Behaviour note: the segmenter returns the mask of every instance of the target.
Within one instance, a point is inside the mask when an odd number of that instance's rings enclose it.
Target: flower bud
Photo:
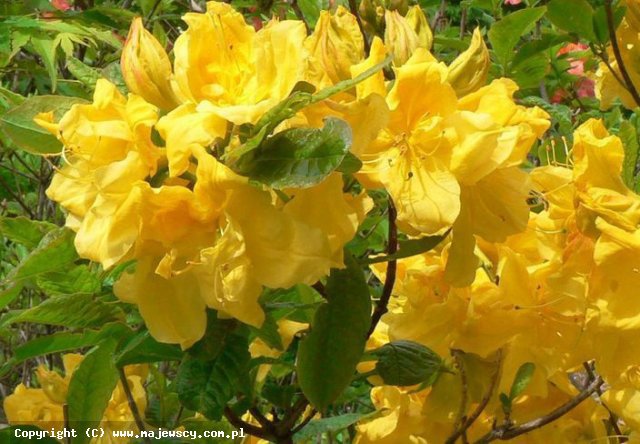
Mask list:
[[[311,82],[321,87],[334,84],[340,81],[351,78],[350,67],[355,64],[360,62],[364,56],[364,42],[355,17],[345,7],[339,6],[333,15],[327,11],[322,11],[313,33],[305,42],[305,46],[313,61],[309,67]]]
[[[162,46],[154,36],[144,28],[141,18],[136,18],[133,22],[123,49],[121,59],[121,65],[124,79],[128,88],[131,92],[140,96],[149,102],[164,110],[170,110],[176,107],[178,102],[171,86],[171,77],[172,73],[171,64],[167,54]]]
[[[479,28],[475,28],[469,48],[458,56],[449,66],[448,80],[460,98],[476,90],[485,85],[490,67],[490,56],[481,34]]]
[[[420,47],[420,39],[408,20],[396,11],[391,11],[387,10],[385,13],[385,24],[384,41],[385,45],[393,55],[393,61],[395,66],[402,66],[411,56],[416,48]]]
[[[410,8],[405,18],[409,23],[411,27],[418,36],[419,46],[428,50],[431,49],[433,42],[433,35],[427,20],[427,19],[419,5],[417,5]]]

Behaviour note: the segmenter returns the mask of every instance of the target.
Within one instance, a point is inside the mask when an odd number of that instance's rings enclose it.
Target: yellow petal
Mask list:
[[[194,276],[187,273],[176,276],[170,279],[166,279],[154,273],[153,258],[145,258],[137,261],[135,273],[124,273],[114,285],[114,292],[117,297],[127,302],[132,302],[136,304],[152,336],[159,342],[180,344],[182,348],[186,349],[202,337],[206,329],[206,320],[205,303],[200,296],[200,291]]]
[[[246,254],[250,258],[253,269],[252,274],[259,283],[271,288],[288,288],[299,283],[312,284],[328,273],[331,266],[331,250],[327,237],[318,229],[307,225],[278,210],[271,205],[269,195],[256,189],[245,188],[234,193],[227,208],[229,217],[241,232],[246,245]]]

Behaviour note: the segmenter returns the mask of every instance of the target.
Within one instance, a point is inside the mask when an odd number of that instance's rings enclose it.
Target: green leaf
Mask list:
[[[362,263],[372,264],[391,261],[418,255],[431,250],[441,243],[448,235],[449,231],[439,236],[428,236],[416,239],[400,240],[398,243],[398,251],[391,255],[387,255],[370,258],[366,258]]]
[[[326,433],[335,433],[345,429],[358,422],[370,415],[371,414],[357,413],[349,413],[343,415],[331,417],[312,420],[302,429],[293,436],[294,442],[307,442],[307,440],[311,440],[320,435]],[[377,415],[377,412],[372,413]]]
[[[7,278],[7,282],[17,282],[28,279],[34,278],[44,273],[60,270],[66,268],[78,258],[76,251],[73,244],[73,239],[75,235],[71,230],[64,228],[58,228],[47,233],[41,240],[36,248],[32,251],[21,261],[19,265],[10,272]]]
[[[44,65],[47,70],[52,84],[51,88],[52,92],[55,92],[57,83],[57,73],[56,56],[57,44],[54,40],[49,38],[32,36],[31,43],[35,51],[40,57]]]
[[[351,381],[358,363],[363,353],[370,322],[371,306],[369,290],[362,271],[351,256],[345,251],[345,269],[332,269],[325,288],[327,303],[320,306],[317,310],[309,332],[300,342],[298,350],[297,371],[301,389],[312,404],[320,411],[324,411],[328,405],[338,398]]]
[[[24,102],[25,98],[19,94],[17,94],[1,86],[0,87],[0,106],[2,109],[0,114],[4,113],[7,110],[11,108],[19,105]]]
[[[294,321],[304,323],[311,323],[316,310],[325,300],[313,289],[306,285],[300,284],[288,289],[266,289],[261,297],[260,302],[264,307],[266,311],[270,314],[277,320],[284,318]]]
[[[590,40],[596,40],[593,21],[594,11],[587,0],[552,0],[547,6],[547,16],[552,23],[559,28],[567,32],[575,34],[582,38]]]
[[[512,401],[524,391],[531,381],[535,370],[535,363],[528,362],[521,365],[518,370],[515,377],[511,387],[509,397]]]
[[[108,304],[95,299],[90,295],[63,295],[52,297],[33,307],[19,312],[14,316],[1,319],[0,326],[18,322],[30,322],[42,324],[63,326],[72,328],[98,327],[107,322],[122,320],[124,315],[118,305]]]
[[[22,217],[0,217],[0,234],[11,241],[23,245],[29,249],[35,248],[45,235],[56,227],[56,225],[43,221],[37,221]]]
[[[604,44],[608,43],[610,39],[607,15],[605,6],[601,5],[595,9],[593,17],[593,25],[595,37],[599,43]],[[618,6],[614,5],[613,15],[614,17],[614,23],[616,30],[624,17],[625,13],[625,9],[622,5],[625,3],[621,2]]]
[[[97,294],[101,289],[102,284],[99,277],[96,274],[92,273],[87,265],[77,265],[65,271],[55,271],[42,274],[37,277],[36,281],[38,286],[49,295],[86,294]]]
[[[49,96],[34,96],[27,99],[21,104],[5,113],[0,120],[1,127],[17,146],[33,154],[59,154],[62,149],[62,145],[53,135],[33,121],[34,117],[39,113],[53,111],[56,122],[75,104],[87,102],[82,99],[73,97]]]
[[[264,321],[260,328],[250,327],[250,330],[267,345],[272,348],[282,351],[284,350],[284,348],[281,337],[278,330],[278,325],[276,320],[270,312],[266,312]]]
[[[630,122],[624,119],[620,125],[620,129],[618,135],[622,140],[624,149],[624,157],[622,173],[622,177],[625,184],[631,189],[635,189],[635,177],[638,164],[638,159],[640,148],[636,127]]]
[[[176,390],[181,403],[187,408],[201,413],[210,419],[220,419],[227,402],[237,393],[242,379],[247,370],[250,359],[247,336],[235,331],[226,337],[224,346],[220,352],[214,359],[205,361],[187,354],[180,365],[175,381]]]
[[[135,336],[124,348],[118,355],[115,360],[118,367],[122,367],[126,365],[166,361],[178,361],[182,359],[183,353],[179,346],[172,344],[159,343],[150,335],[147,330]]]
[[[249,152],[230,165],[233,169],[240,174],[275,188],[298,187],[302,188],[312,186],[320,182],[340,165],[351,144],[351,130],[347,123],[339,119],[333,118],[327,118],[323,129],[309,128],[296,128],[283,131],[266,140],[256,149]]]
[[[513,51],[521,36],[530,31],[538,20],[544,15],[546,8],[544,7],[531,8],[523,9],[510,14],[492,26],[488,32],[488,36],[493,48],[497,59],[505,67],[513,57]]]
[[[205,360],[212,360],[221,352],[225,344],[225,339],[237,326],[237,322],[232,319],[221,319],[217,317],[217,311],[208,309],[207,312],[207,327],[204,336],[187,350],[190,355],[198,359]]]
[[[534,55],[519,63],[512,66],[512,77],[518,84],[521,89],[536,88],[540,87],[540,81],[542,81],[549,70],[549,58],[547,54],[543,53]]]
[[[100,423],[113,391],[119,379],[118,372],[112,358],[116,345],[116,340],[110,340],[102,343],[87,354],[74,372],[69,384],[67,396],[69,427],[78,430],[97,427]],[[91,439],[84,433],[78,433],[72,444],[79,444],[88,443]]]
[[[20,293],[23,287],[23,284],[14,284],[10,286],[5,289],[0,291],[0,310],[4,309],[8,305],[16,299]]]
[[[340,172],[344,174],[353,174],[357,172],[362,168],[363,164],[355,155],[348,151],[340,164],[336,170],[336,171]]]
[[[13,357],[15,360],[12,365],[16,365],[28,359],[38,356],[83,348],[95,345],[101,337],[101,331],[88,330],[82,333],[76,333],[62,332],[36,338],[16,348]]]
[[[443,366],[443,361],[437,354],[430,349],[418,343],[407,340],[400,340],[385,344],[380,348],[370,352],[379,358],[375,367],[378,375],[382,378],[385,384],[399,386],[409,386],[423,383],[428,381],[433,382],[439,373]]]
[[[66,65],[69,70],[74,77],[87,86],[92,89],[94,89],[98,79],[101,77],[100,72],[94,68],[88,66],[79,60],[73,57],[67,57],[66,61]]]

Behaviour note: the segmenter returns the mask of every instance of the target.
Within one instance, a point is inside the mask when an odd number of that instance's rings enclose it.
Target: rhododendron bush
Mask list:
[[[401,1],[185,2],[118,2],[57,1],[25,6],[8,2],[0,22],[0,187],[0,233],[4,239],[0,260],[0,373],[2,438],[12,442],[16,430],[81,430],[71,443],[151,442],[114,435],[118,431],[194,431],[198,442],[229,442],[232,432],[242,431],[244,443],[486,443],[499,440],[537,443],[640,442],[640,122],[640,0],[529,0]],[[226,430],[227,438],[206,438],[202,430]],[[103,437],[82,432],[100,427]]]

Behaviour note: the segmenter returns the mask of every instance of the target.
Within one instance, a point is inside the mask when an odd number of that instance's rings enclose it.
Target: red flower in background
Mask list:
[[[504,4],[507,5],[518,5],[522,3],[522,0],[504,0]]]
[[[56,9],[62,11],[66,11],[71,9],[72,7],[68,0],[50,0],[51,5]]]
[[[585,67],[586,57],[566,57],[571,66],[567,72],[580,78],[572,85],[578,98],[590,97],[594,97],[595,93],[595,82],[585,76]],[[588,50],[589,46],[581,43],[568,43],[558,50],[557,56]],[[569,96],[568,92],[563,89],[556,90],[551,99],[551,103],[560,103]]]

